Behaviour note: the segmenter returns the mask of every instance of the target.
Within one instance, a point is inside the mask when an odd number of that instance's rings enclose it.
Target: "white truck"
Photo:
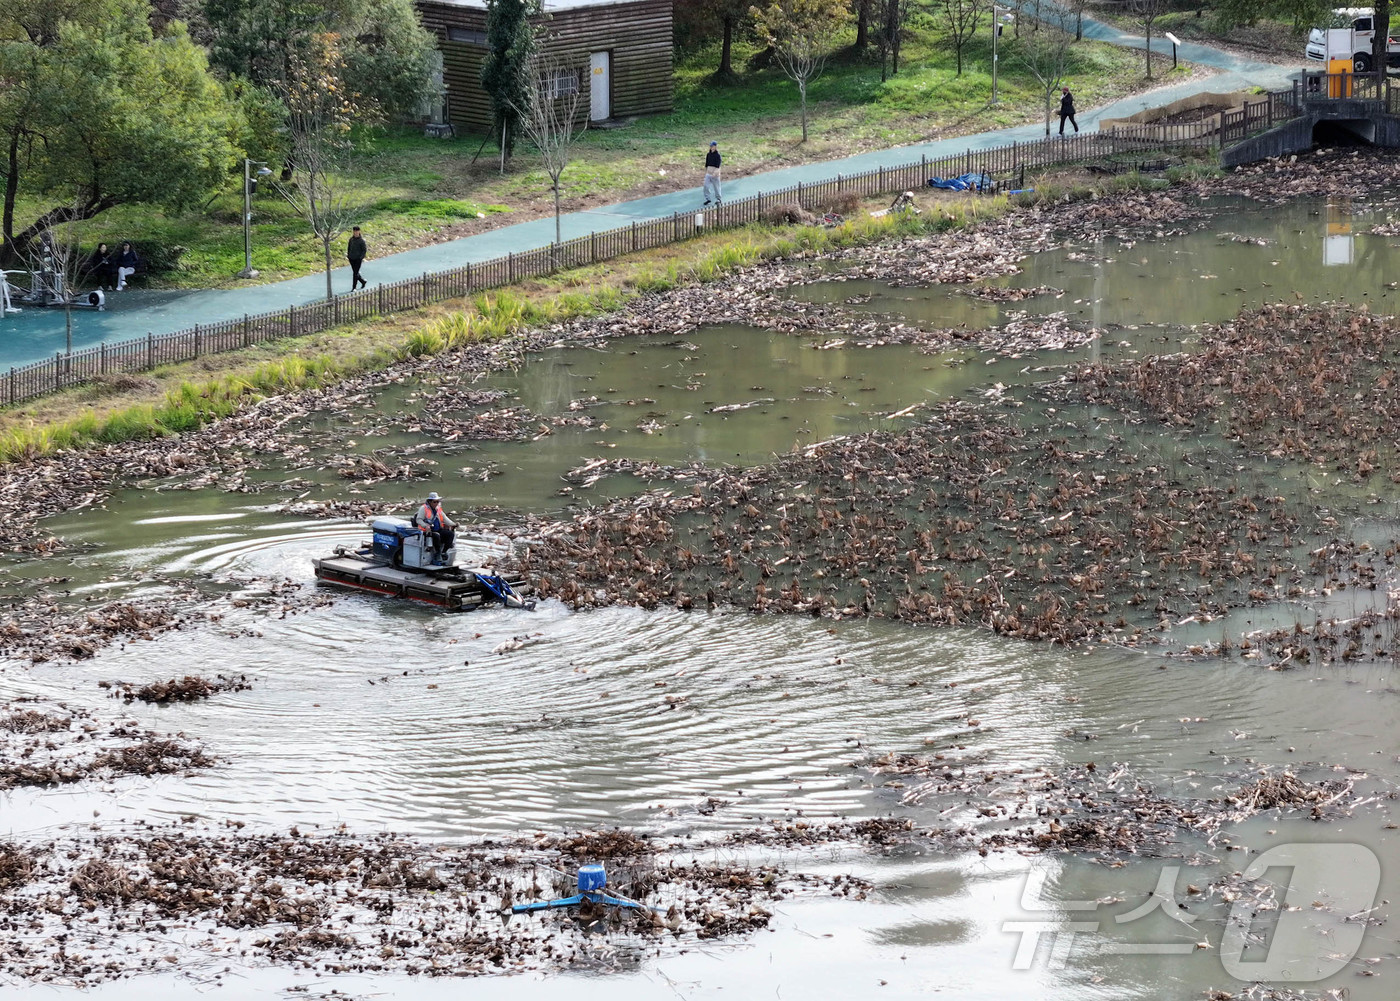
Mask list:
[[[1374,30],[1371,10],[1346,9],[1333,12],[1343,16],[1354,15],[1348,26],[1327,28],[1317,27],[1311,29],[1305,50],[1306,58],[1328,65],[1334,60],[1349,60],[1355,73],[1363,73],[1371,71]],[[1387,41],[1387,68],[1400,67],[1400,40],[1391,34]],[[1392,28],[1396,27],[1393,14]]]

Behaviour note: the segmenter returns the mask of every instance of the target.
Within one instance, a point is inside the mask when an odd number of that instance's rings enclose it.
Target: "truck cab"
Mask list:
[[[1335,60],[1348,60],[1356,73],[1370,72],[1372,68],[1372,44],[1374,36],[1373,16],[1370,10],[1342,9],[1334,12],[1342,19],[1347,15],[1356,15],[1343,27],[1315,27],[1311,29],[1305,49],[1306,58],[1330,65]],[[1391,34],[1387,39],[1387,68],[1400,67],[1400,40]]]

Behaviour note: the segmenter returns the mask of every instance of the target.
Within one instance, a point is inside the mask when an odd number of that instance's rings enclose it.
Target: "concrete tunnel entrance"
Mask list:
[[[1376,126],[1374,121],[1367,119],[1325,119],[1317,122],[1312,129],[1312,139],[1315,146],[1356,146],[1373,145],[1376,134]]]

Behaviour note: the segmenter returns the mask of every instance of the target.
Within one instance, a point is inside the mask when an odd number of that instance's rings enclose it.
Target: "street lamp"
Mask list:
[[[993,21],[992,88],[991,103],[995,104],[998,100],[998,41],[1001,30],[1003,24],[1008,24],[1014,22],[1014,15],[1011,8],[993,4]]]
[[[256,177],[261,178],[270,176],[272,172],[265,162],[252,160],[244,157],[243,194],[244,205],[243,225],[245,252],[245,267],[237,276],[243,278],[255,278],[260,273],[251,266],[251,195],[254,182],[252,167],[257,164]]]

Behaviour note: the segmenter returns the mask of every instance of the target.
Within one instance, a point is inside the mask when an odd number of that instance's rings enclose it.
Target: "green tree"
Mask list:
[[[143,201],[184,208],[205,198],[225,181],[236,157],[233,139],[239,128],[237,111],[210,72],[203,52],[176,22],[157,38],[149,25],[149,4],[143,0],[104,0],[90,3],[60,3],[59,17],[45,11],[32,21],[4,16],[0,25],[0,127],[3,131],[5,184],[0,256],[12,260],[41,232],[74,219],[87,219],[117,204]],[[14,214],[20,192],[63,192],[62,203],[44,211],[21,230]]]
[[[385,115],[400,116],[411,114],[432,86],[433,37],[421,26],[412,0],[191,0],[192,33],[209,46],[211,63],[230,78],[238,78],[264,88],[275,88],[286,80],[293,60],[314,59],[311,51],[318,36],[336,34],[346,77]]]
[[[527,108],[533,100],[531,88],[531,59],[537,47],[535,31],[530,19],[539,12],[537,0],[486,0],[487,16],[487,52],[481,71],[482,85],[490,100],[494,124],[494,134],[501,139],[502,161],[513,153],[515,141],[521,131],[521,108]]]
[[[290,157],[298,169],[297,177],[275,182],[279,194],[306,220],[324,252],[327,299],[332,298],[332,244],[347,232],[364,210],[364,203],[346,178],[353,148],[352,126],[372,121],[376,113],[372,100],[355,91],[348,77],[348,65],[337,35],[325,33],[314,36],[305,55],[293,55],[280,92],[288,111]]]
[[[827,57],[836,45],[836,37],[849,23],[853,17],[848,0],[775,0],[767,8],[752,7],[751,11],[761,36],[772,48],[776,60],[786,75],[795,82],[799,90],[801,109],[802,141],[808,140],[807,99],[808,85],[822,74]]]

